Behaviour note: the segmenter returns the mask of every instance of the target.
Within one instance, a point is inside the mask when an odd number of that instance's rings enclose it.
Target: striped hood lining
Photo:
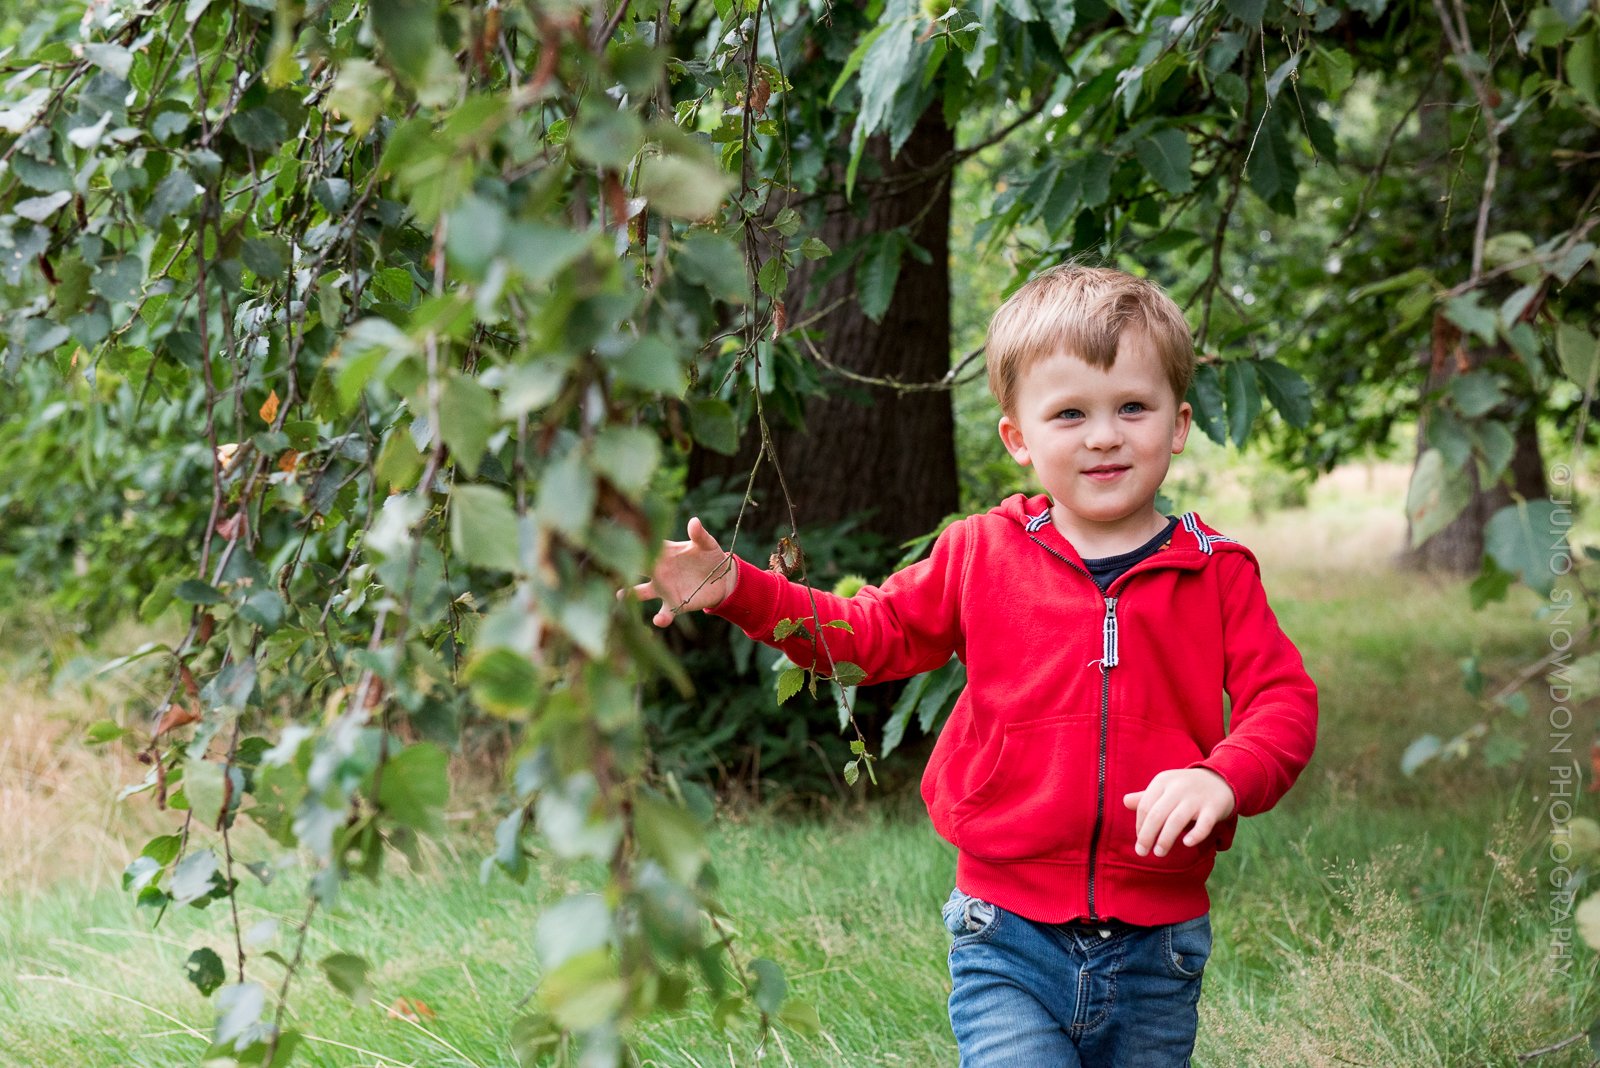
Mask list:
[[[1200,527],[1197,513],[1190,511],[1180,515],[1180,526],[1192,536],[1195,542],[1195,547],[1207,555],[1212,555],[1214,543],[1225,542],[1237,544],[1236,539],[1219,534],[1209,533]],[[1036,515],[1026,517],[1025,529],[1029,534],[1036,533],[1050,522],[1050,511],[1048,507]]]

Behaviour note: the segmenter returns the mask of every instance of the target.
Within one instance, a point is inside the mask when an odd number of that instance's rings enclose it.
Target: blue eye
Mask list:
[[[1083,413],[1076,409],[1065,409],[1058,413],[1058,418],[1062,418],[1070,420],[1081,418]]]
[[[1140,402],[1129,402],[1123,405],[1124,410],[1131,409],[1138,411],[1145,410],[1145,406]]]

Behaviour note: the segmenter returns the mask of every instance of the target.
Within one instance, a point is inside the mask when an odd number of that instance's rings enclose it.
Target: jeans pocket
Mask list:
[[[1168,925],[1163,930],[1162,943],[1165,961],[1172,974],[1178,979],[1191,980],[1199,978],[1208,962],[1212,949],[1212,934],[1208,912],[1191,920]]]
[[[942,913],[946,929],[953,937],[952,947],[986,941],[992,936],[1002,914],[997,906],[956,889],[942,907]]]

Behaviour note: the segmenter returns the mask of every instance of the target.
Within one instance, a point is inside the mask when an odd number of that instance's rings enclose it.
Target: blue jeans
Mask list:
[[[956,890],[942,909],[947,929],[954,937],[948,958],[953,985],[949,1003],[951,1024],[959,1047],[961,1068],[1187,1068],[1195,1041],[1202,973],[1212,947],[1209,913],[1177,924],[1149,926],[1038,923]]]

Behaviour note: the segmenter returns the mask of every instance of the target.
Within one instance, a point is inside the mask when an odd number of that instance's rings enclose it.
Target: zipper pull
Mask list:
[[[1107,597],[1106,602],[1106,612],[1103,624],[1103,654],[1101,662],[1102,671],[1118,665],[1118,641],[1116,611],[1117,597]]]

